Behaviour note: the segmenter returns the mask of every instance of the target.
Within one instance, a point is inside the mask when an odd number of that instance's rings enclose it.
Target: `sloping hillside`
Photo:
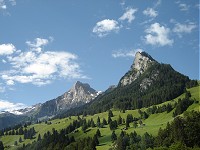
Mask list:
[[[138,109],[134,110],[127,110],[123,113],[122,111],[114,110],[112,112],[114,116],[110,118],[113,120],[118,120],[120,114],[121,117],[125,122],[118,126],[115,130],[116,136],[117,134],[118,137],[123,129],[126,133],[130,133],[136,131],[136,133],[142,136],[145,132],[147,132],[151,135],[156,136],[160,127],[165,128],[167,124],[167,122],[171,122],[173,119],[173,113],[175,109],[174,109],[168,113],[166,111],[159,113],[150,114],[148,118],[146,119],[142,118],[140,112],[147,112],[148,108],[143,108],[138,111]],[[44,132],[45,133],[48,131],[52,132],[53,128],[59,131],[65,128],[71,123],[75,120],[79,120],[77,116],[72,116],[69,118],[57,119],[46,122],[31,125],[26,128],[30,129],[34,127],[36,134],[35,134],[33,139],[26,139],[25,141],[23,135],[9,135],[1,136],[0,140],[2,140],[4,145],[7,149],[15,149],[25,144],[31,143],[36,140],[37,142],[37,140],[39,133],[43,139]],[[101,137],[99,139],[99,146],[97,146],[97,149],[101,150],[108,149],[112,146],[111,136],[112,132],[110,129],[109,125],[104,125],[104,127],[99,129],[101,133]],[[74,136],[76,141],[79,139],[82,139],[89,136],[93,137],[93,136],[96,132],[98,128],[99,127],[91,127],[87,128],[86,132],[84,133],[81,126],[76,130],[79,132],[72,132],[68,135],[70,136]],[[194,87],[188,90],[191,94],[191,99],[196,99],[197,101],[192,104],[187,110],[188,111],[196,110],[194,111],[200,111],[199,100],[200,100],[199,95],[199,90],[200,86],[197,87]],[[81,116],[79,116],[80,118],[84,117],[87,121],[93,119],[95,124],[97,123],[97,118],[99,117],[100,118],[100,122],[102,122],[104,117],[108,122],[108,112],[102,112],[104,113],[99,113],[92,116],[89,115],[85,117]],[[141,118],[136,122],[138,122],[137,127],[135,128],[133,123],[130,123],[130,127],[126,129],[126,118],[128,114],[133,114],[131,115],[135,118]],[[170,101],[157,105],[155,106],[160,107],[164,105],[170,104],[174,105],[180,98],[184,98],[186,94],[183,94]],[[14,146],[15,142],[16,140],[17,142],[18,146]],[[22,141],[20,144],[19,140],[21,136]],[[140,126],[139,121],[140,120],[143,122]]]

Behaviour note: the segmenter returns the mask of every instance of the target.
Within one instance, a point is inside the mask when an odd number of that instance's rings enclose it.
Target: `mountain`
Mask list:
[[[124,86],[128,85],[132,83],[134,81],[141,75],[152,65],[156,63],[157,63],[150,55],[145,52],[137,52],[135,56],[135,58],[130,70],[123,76],[119,82],[119,85]]]
[[[99,93],[97,91],[90,87],[90,85],[86,83],[82,83],[79,81],[77,81],[70,90],[66,92],[62,95],[58,97],[55,99],[53,99],[42,104],[39,110],[36,115],[38,117],[52,116],[58,114],[58,113],[68,109],[78,107],[87,103],[94,99]]]
[[[167,64],[163,64],[158,62],[145,52],[137,52],[134,59],[133,63],[130,69],[119,81],[118,86],[110,90],[110,88],[96,98],[90,103],[81,107],[69,110],[67,113],[63,114],[63,116],[75,115],[86,114],[94,114],[106,111],[113,108],[122,110],[133,109],[138,109],[143,107],[147,107],[167,101],[175,98],[183,93],[188,85],[196,86],[198,81],[191,80],[186,76],[174,70],[171,65]]]
[[[85,104],[90,102],[91,101],[100,94],[99,93],[99,92],[90,87],[90,85],[86,83],[82,83],[79,81],[77,81],[70,90],[69,90],[62,95],[54,99],[47,101],[46,102],[42,104],[38,104],[22,109],[12,111],[8,112],[2,112],[0,115],[0,129],[2,128],[16,124],[22,121],[21,117],[25,121],[30,120],[27,118],[32,118],[32,120],[39,120],[47,118],[52,117],[63,111],[65,111],[72,108],[78,107]],[[16,120],[12,122],[11,121],[13,119],[9,119],[11,118],[18,118],[13,120]],[[4,122],[4,125],[1,124]]]

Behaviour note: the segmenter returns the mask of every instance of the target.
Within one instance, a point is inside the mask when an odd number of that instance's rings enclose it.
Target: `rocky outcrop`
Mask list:
[[[125,86],[130,84],[134,81],[147,70],[149,66],[156,62],[150,55],[145,52],[137,52],[135,56],[135,58],[130,70],[122,77],[119,83],[120,86]]]
[[[84,104],[89,102],[95,98],[99,93],[97,91],[90,87],[90,85],[86,83],[82,83],[79,81],[77,81],[69,91],[65,93],[61,96],[56,99],[57,105],[57,109],[59,110],[68,109]]]

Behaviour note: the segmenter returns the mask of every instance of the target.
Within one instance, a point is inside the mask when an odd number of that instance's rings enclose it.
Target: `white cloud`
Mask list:
[[[144,10],[143,13],[144,15],[152,17],[156,17],[158,14],[159,13],[152,8],[148,8]]]
[[[160,46],[171,45],[173,44],[173,40],[171,39],[169,39],[169,37],[170,29],[160,25],[159,23],[153,23],[155,24],[151,24],[151,26],[147,29],[144,31],[148,34],[145,37],[146,43],[148,44]]]
[[[180,3],[179,6],[180,10],[183,11],[188,11],[190,6],[186,4],[182,3]]]
[[[0,10],[6,10],[7,9],[7,5],[10,4],[13,6],[16,5],[16,0],[0,0]]]
[[[40,85],[50,84],[52,80],[63,78],[71,79],[72,78],[86,78],[86,76],[82,75],[81,72],[79,64],[75,61],[79,58],[76,55],[68,52],[46,51],[40,51],[38,54],[38,51],[33,51],[31,46],[30,51],[25,52],[15,53],[15,56],[11,56],[7,57],[7,64],[10,64],[10,70],[0,72],[0,78],[2,78],[7,84],[8,85],[14,85],[16,81],[17,82],[22,83],[31,83],[35,85],[42,86]],[[28,42],[29,46],[35,45],[35,47],[40,47],[41,45],[45,45],[48,43],[46,39],[38,40],[38,38],[33,42]]]
[[[174,29],[173,27],[173,32],[178,33],[191,33],[193,29],[194,29],[198,26],[196,24],[189,22],[191,23],[186,24],[176,23]]]
[[[15,103],[4,100],[0,100],[0,111],[11,111],[21,109],[27,107],[25,104],[21,103]]]
[[[137,12],[137,9],[133,8],[126,8],[126,12],[118,19],[122,21],[127,20],[130,24],[135,18],[134,14]]]
[[[7,85],[14,85],[14,81],[12,80],[8,80],[7,83]]]
[[[7,63],[6,60],[2,59],[2,63],[5,63],[3,64]]]
[[[135,55],[138,51],[142,52],[144,50],[140,49],[138,49],[134,50],[127,51],[121,50],[115,51],[112,53],[112,57],[116,58],[123,57],[123,58],[128,57],[135,57]]]
[[[117,21],[108,19],[106,19],[101,21],[100,21],[96,23],[95,27],[93,29],[93,33],[95,33],[100,37],[101,37],[105,36],[111,32],[118,32],[120,28],[120,26],[119,26]]]
[[[35,42],[27,41],[26,40],[26,44],[31,48],[31,50],[38,52],[41,52],[42,48],[42,46],[44,46],[48,44],[49,42],[49,40],[47,39],[37,38],[33,41]],[[51,36],[50,39],[51,42],[53,40]]]
[[[9,43],[10,44],[4,44],[0,45],[0,55],[9,55],[13,53],[16,49],[14,45]]]

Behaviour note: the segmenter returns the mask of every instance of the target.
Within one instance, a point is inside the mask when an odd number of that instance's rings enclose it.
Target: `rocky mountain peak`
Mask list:
[[[119,85],[124,86],[128,85],[132,83],[134,81],[142,74],[146,71],[151,64],[156,62],[148,53],[144,52],[137,52],[134,59],[133,63],[130,70],[123,76],[119,83]]]
[[[137,52],[135,56],[135,58],[133,63],[131,67],[132,70],[134,70],[134,69],[139,71],[143,71],[146,70],[149,65],[149,63],[152,63],[150,62],[155,61],[148,53],[144,52]]]
[[[72,87],[69,91],[65,92],[61,97],[57,98],[57,108],[58,110],[63,109],[67,109],[81,105],[89,102],[95,98],[99,93],[97,91],[90,87],[90,85],[86,83],[83,83],[79,81],[77,81]]]

